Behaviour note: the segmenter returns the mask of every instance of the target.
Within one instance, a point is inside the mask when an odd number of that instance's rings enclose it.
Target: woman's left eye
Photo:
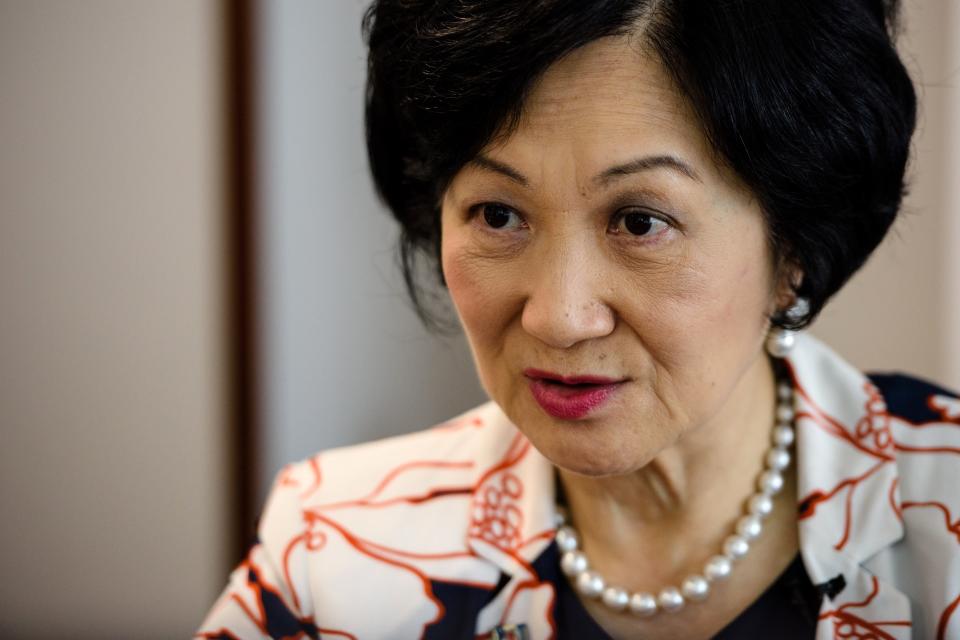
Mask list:
[[[615,215],[610,225],[612,233],[627,234],[637,237],[653,237],[669,226],[667,222],[656,216],[642,210],[621,210]]]

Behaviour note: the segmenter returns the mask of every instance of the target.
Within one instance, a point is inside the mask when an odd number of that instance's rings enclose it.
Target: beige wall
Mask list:
[[[101,0],[0,0],[0,430],[0,638],[187,638],[223,584],[227,568],[224,378],[222,107],[224,94],[220,2]]]
[[[827,308],[813,330],[859,366],[872,370],[902,370],[923,376],[960,390],[960,197],[960,49],[956,37],[960,32],[960,4],[953,0],[908,0],[905,4],[905,32],[899,47],[916,83],[921,108],[911,170],[911,193],[892,232],[870,261]]]

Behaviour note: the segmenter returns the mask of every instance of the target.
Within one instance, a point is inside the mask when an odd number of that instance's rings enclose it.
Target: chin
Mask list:
[[[622,475],[627,475],[638,468],[631,465],[613,465],[605,463],[592,464],[574,460],[556,460],[550,459],[555,466],[571,473],[587,477],[596,478],[612,477]]]
[[[535,429],[521,429],[538,451],[554,465],[572,473],[597,478],[629,474],[641,468],[649,462],[652,456],[636,450],[634,446],[625,446],[624,435],[616,429],[605,428],[602,422],[595,423],[559,424],[548,418],[538,420]]]

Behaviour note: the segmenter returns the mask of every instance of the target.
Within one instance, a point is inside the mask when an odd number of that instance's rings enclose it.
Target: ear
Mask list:
[[[803,272],[799,265],[792,261],[785,261],[777,271],[776,280],[774,284],[774,295],[773,297],[776,311],[786,310],[796,302],[798,296],[797,292],[803,281]]]

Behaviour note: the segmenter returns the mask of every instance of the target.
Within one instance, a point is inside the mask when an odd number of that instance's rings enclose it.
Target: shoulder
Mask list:
[[[469,539],[483,534],[473,516],[477,507],[476,497],[510,465],[521,475],[519,460],[533,460],[525,440],[494,403],[486,403],[442,424],[406,435],[325,451],[284,467],[276,477],[258,524],[256,540],[202,627],[201,637],[222,637],[223,629],[240,637],[300,637],[301,633],[315,638],[318,632],[347,637],[423,637],[428,627],[439,637],[461,637],[461,633],[447,633],[449,624],[463,622],[460,616],[444,617],[449,605],[440,597],[451,590],[473,594],[469,602],[484,603],[499,580],[499,567],[477,554]],[[385,604],[396,615],[369,616],[369,603]]]
[[[886,416],[897,475],[888,497],[903,528],[903,537],[898,544],[873,558],[865,565],[882,578],[888,578],[909,596],[914,606],[914,631],[927,630],[932,635],[933,628],[960,630],[960,620],[952,615],[960,599],[960,492],[956,491],[960,484],[960,401],[957,394],[935,384],[907,374],[868,374],[886,404]],[[949,630],[945,637],[954,637]]]
[[[894,456],[899,473],[901,493],[932,497],[938,487],[953,487],[960,486],[960,401],[957,394],[937,384],[903,373],[872,373],[867,376],[882,399],[884,408],[883,418],[889,431]]]
[[[955,504],[955,487],[960,486],[960,400],[956,394],[934,383],[904,373],[869,373],[868,378],[883,401],[882,419],[888,431],[892,450],[898,472],[900,497],[908,506],[917,501],[935,502],[952,512],[951,521],[960,515],[960,503]],[[947,501],[941,501],[940,496],[945,490]]]
[[[917,424],[940,422],[960,422],[960,394],[948,390],[934,383],[904,373],[868,373],[868,378],[877,387],[884,399],[889,413],[907,421]]]
[[[326,451],[286,467],[277,476],[259,525],[260,543],[268,556],[278,559],[284,584],[303,617],[324,611],[324,628],[348,630],[357,637],[422,637],[428,627],[441,637],[458,636],[442,625],[465,624],[473,637],[473,621],[499,584],[502,570],[527,565],[518,558],[538,555],[547,540],[545,530],[552,526],[552,499],[543,493],[551,478],[548,465],[494,403],[487,403],[444,423],[414,433]],[[389,602],[391,611],[402,612],[402,616],[364,616],[362,603]]]
[[[960,514],[960,405],[955,394],[936,384],[899,373],[865,374],[811,336],[804,336],[789,359],[797,388],[796,461],[800,506],[799,530],[805,564],[815,584],[823,584],[842,576],[841,589],[824,615],[840,620],[840,612],[869,619],[911,621],[916,637],[932,637],[930,630],[946,626],[960,591],[960,531],[957,524]]]
[[[400,492],[408,492],[432,486],[447,479],[462,476],[464,471],[485,466],[484,462],[497,458],[516,430],[495,403],[488,402],[442,423],[406,434],[323,451],[300,461],[287,465],[276,477],[273,493],[286,488],[295,492],[303,506],[347,499],[361,501],[383,500]]]
[[[960,503],[956,504],[956,487],[960,485],[960,399],[957,394],[937,384],[904,373],[872,373],[867,376],[879,393],[885,407],[884,418],[889,432],[898,471],[901,497],[908,505],[915,501],[935,502],[952,513],[950,521],[960,516]],[[944,502],[939,499],[944,490],[949,501]]]

